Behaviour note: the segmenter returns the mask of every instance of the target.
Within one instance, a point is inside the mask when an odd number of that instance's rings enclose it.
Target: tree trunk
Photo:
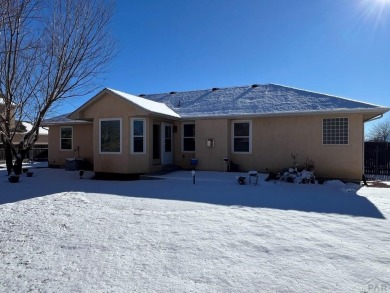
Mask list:
[[[24,142],[20,142],[18,150],[18,152],[15,157],[16,157],[15,163],[14,163],[13,167],[13,171],[15,174],[16,175],[20,175],[22,172],[22,165],[24,158],[25,158],[28,151],[28,149],[24,148],[23,143]],[[15,151],[17,150],[13,149],[14,152],[17,152]]]
[[[13,167],[13,160],[12,147],[9,142],[5,142],[4,144],[4,148],[5,154],[6,164],[8,176],[11,174]]]

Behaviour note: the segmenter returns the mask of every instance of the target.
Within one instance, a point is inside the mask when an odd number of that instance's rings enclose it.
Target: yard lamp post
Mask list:
[[[196,173],[195,170],[192,170],[191,173],[192,174],[193,184],[195,184],[195,177]]]

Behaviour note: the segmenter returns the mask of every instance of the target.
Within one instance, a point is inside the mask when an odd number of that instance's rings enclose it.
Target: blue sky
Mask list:
[[[196,0],[140,0],[136,1],[118,0],[112,23],[112,33],[119,43],[120,53],[110,65],[102,88],[109,87],[133,94],[156,93],[246,85],[257,83],[274,83],[346,97],[390,107],[390,1],[378,0]],[[63,112],[72,111],[93,95],[76,100],[71,100],[62,107]]]

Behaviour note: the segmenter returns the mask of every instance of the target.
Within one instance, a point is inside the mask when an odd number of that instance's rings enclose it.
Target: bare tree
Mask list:
[[[373,126],[371,130],[367,133],[367,140],[369,141],[386,142],[390,142],[390,120],[385,120],[379,122]]]
[[[113,14],[113,0],[0,0],[0,105],[0,137],[5,149],[7,168],[9,173],[13,170],[16,174],[20,174],[22,162],[28,151],[38,138],[40,124],[50,109],[65,99],[86,95],[98,88],[101,74],[116,52],[116,46],[109,33],[108,26]],[[29,121],[32,125],[31,130],[25,133],[22,141],[18,142],[13,141],[20,121]],[[12,166],[12,155],[16,156],[16,163]]]

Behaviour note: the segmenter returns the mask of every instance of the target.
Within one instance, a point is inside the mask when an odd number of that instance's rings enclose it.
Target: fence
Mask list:
[[[365,142],[364,166],[364,174],[386,175],[390,175],[390,142]]]
[[[30,150],[26,159],[37,161],[47,161],[48,157],[48,146],[46,145],[41,145],[43,146],[38,145],[36,146]],[[4,149],[0,147],[0,162],[5,162],[5,153]]]

